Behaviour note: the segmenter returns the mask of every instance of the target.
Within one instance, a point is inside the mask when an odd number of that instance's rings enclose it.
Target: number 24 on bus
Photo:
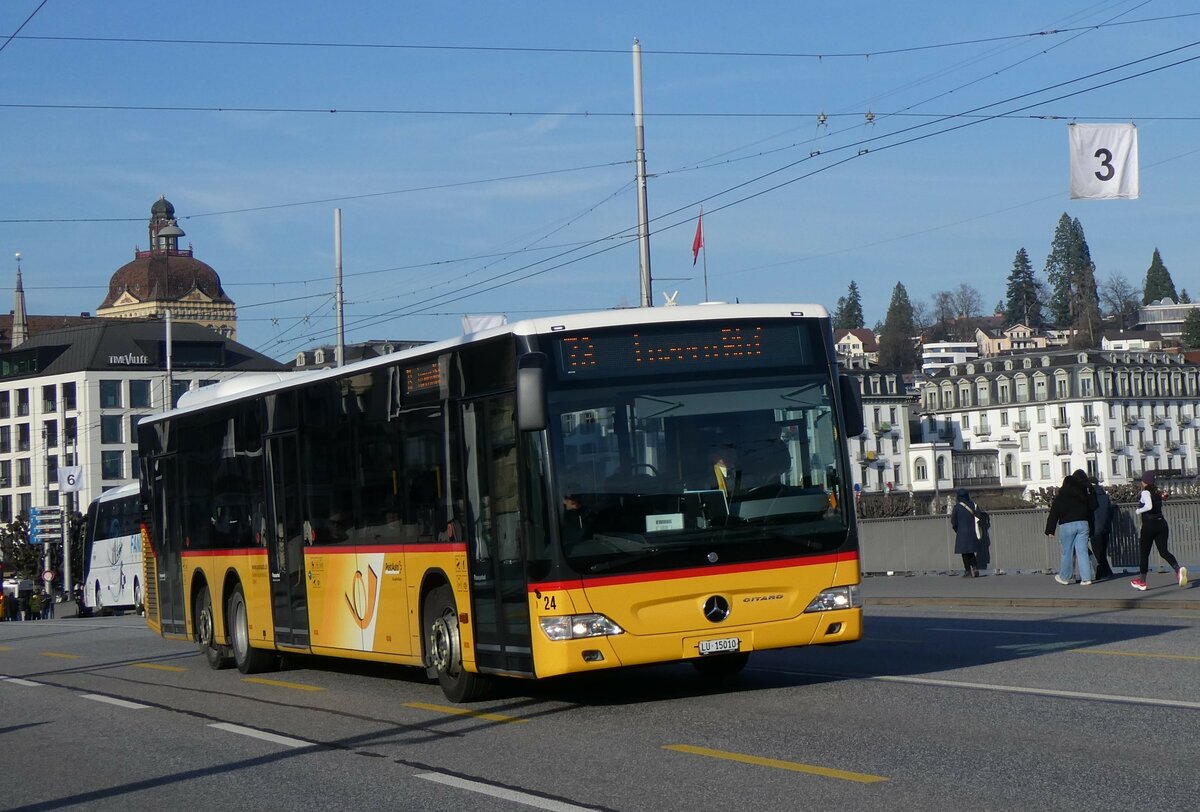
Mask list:
[[[828,313],[814,305],[712,305],[612,311],[529,320],[332,369],[226,382],[185,395],[175,409],[139,423],[143,510],[146,621],[163,636],[195,640],[213,668],[235,665],[245,673],[270,670],[290,651],[423,666],[454,702],[482,698],[498,677],[535,678],[652,663],[689,662],[704,676],[736,674],[754,650],[850,642],[861,637],[858,551],[845,440],[863,430],[858,391],[836,368]]]

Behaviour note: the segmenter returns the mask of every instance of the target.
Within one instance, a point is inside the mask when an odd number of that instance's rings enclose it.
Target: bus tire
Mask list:
[[[228,601],[226,614],[233,658],[238,670],[244,674],[251,674],[277,670],[280,664],[280,657],[276,652],[255,648],[250,645],[250,637],[248,625],[248,610],[242,586],[239,582],[234,586]]]
[[[135,577],[133,587],[134,610],[139,615],[143,615],[144,613],[143,599],[141,591],[140,580]]]
[[[197,596],[194,610],[195,638],[201,652],[211,669],[217,670],[228,668],[230,664],[225,647],[215,642],[215,620],[209,588],[206,584],[201,589]]]
[[[436,672],[437,679],[446,697],[456,703],[479,701],[490,693],[491,681],[483,675],[466,671],[462,663],[462,644],[457,610],[453,592],[449,585],[442,585],[430,591],[425,598],[422,617],[426,640],[426,661],[428,666]]]
[[[692,660],[693,666],[702,677],[708,679],[727,679],[739,674],[746,666],[750,657],[749,653],[741,653],[712,655],[698,659]]]

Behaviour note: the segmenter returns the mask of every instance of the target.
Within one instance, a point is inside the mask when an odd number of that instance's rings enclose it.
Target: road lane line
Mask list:
[[[41,687],[42,683],[35,682],[15,677],[0,677],[0,681],[4,681],[13,684],[28,687]]]
[[[895,676],[875,676],[867,678],[872,680],[981,690],[1071,699],[1191,709],[1200,710],[1200,702],[1194,702],[1119,695],[1112,695],[1095,693],[1001,685],[995,684]]]
[[[11,651],[16,650],[15,647],[11,646],[4,645],[0,645],[0,651]]]
[[[822,679],[836,678],[841,679],[857,679],[919,685],[958,688],[1031,695],[1080,700],[1174,708],[1200,710],[1200,702],[1119,695],[1114,695],[1039,688],[916,677],[829,672],[801,671],[778,669],[757,668],[752,670]]]
[[[493,721],[509,723],[524,723],[530,720],[501,714],[475,711],[459,707],[445,706],[420,702],[404,703],[404,707],[432,711],[452,715],[466,716]]]
[[[39,653],[43,656],[66,659],[82,659],[82,655],[73,654],[56,652],[48,652],[44,651]]]
[[[85,694],[80,696],[82,698],[105,703],[128,709],[148,709],[150,706],[100,694]]]
[[[293,748],[301,748],[313,746],[312,742],[271,733],[230,723],[212,723],[209,727]]]
[[[847,771],[806,764],[700,747],[689,745],[677,744],[675,745],[663,745],[664,749],[743,763],[816,775],[861,783],[875,783],[888,780],[886,777]]]
[[[421,773],[414,777],[469,791],[478,793],[540,809],[556,812],[593,812],[596,807],[587,807],[480,782],[438,773]]]
[[[1093,649],[1074,649],[1072,653],[1118,656],[1168,659],[1190,661],[1200,661],[1200,656],[1194,655],[1161,654],[1133,652],[1127,652],[1115,650]]]
[[[291,689],[300,691],[317,692],[326,690],[322,687],[305,684],[289,682],[259,677],[246,677],[242,679],[243,682],[266,685]]]
[[[182,667],[159,664],[151,663],[133,663],[133,667],[172,672],[186,672],[187,669]]]
[[[928,631],[934,631],[977,634],[991,634],[1021,636],[1037,636],[1056,637],[1061,635],[1054,633],[1019,631],[1012,631],[990,630],[948,627],[930,627]]]

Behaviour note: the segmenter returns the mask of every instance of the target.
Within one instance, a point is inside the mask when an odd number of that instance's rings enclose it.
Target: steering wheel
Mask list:
[[[658,471],[654,466],[648,463],[632,463],[630,466],[630,473],[637,474],[639,469],[645,469],[651,477],[658,477]]]

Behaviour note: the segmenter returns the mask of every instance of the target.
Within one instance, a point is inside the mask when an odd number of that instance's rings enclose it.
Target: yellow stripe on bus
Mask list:
[[[514,722],[524,723],[530,721],[526,719],[493,713],[474,711],[457,707],[432,704],[420,702],[404,703],[405,707],[425,710],[454,715],[466,716],[505,723]]]
[[[54,652],[39,652],[44,656],[67,659],[82,659],[82,655]]]
[[[818,766],[716,750],[688,745],[665,745],[664,749],[761,766],[816,775],[861,783],[874,783],[888,780],[886,777],[852,772]]]

